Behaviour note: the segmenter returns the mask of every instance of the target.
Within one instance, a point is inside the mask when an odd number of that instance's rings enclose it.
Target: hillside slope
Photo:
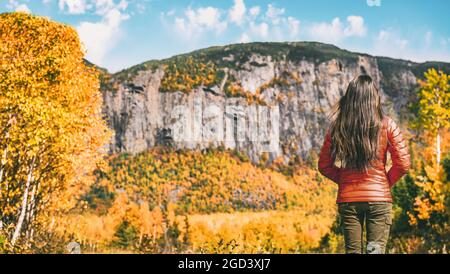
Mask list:
[[[309,252],[320,247],[322,238],[328,234],[336,218],[335,203],[336,185],[326,180],[314,169],[299,167],[288,175],[279,172],[276,167],[265,168],[252,165],[245,157],[234,152],[213,150],[203,151],[177,150],[157,148],[132,156],[128,154],[112,155],[106,168],[97,172],[97,182],[79,203],[84,209],[60,219],[63,234],[73,235],[87,252],[128,252],[165,253],[169,252],[194,253],[287,253]]]

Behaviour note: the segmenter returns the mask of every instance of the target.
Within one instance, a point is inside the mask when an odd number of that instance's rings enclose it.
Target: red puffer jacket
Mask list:
[[[330,131],[327,132],[323,146],[320,153],[318,168],[323,175],[337,183],[339,186],[337,203],[346,202],[392,202],[392,198],[390,189],[407,171],[410,167],[410,157],[408,147],[403,138],[400,130],[396,123],[390,118],[385,116],[382,125],[379,136],[379,141],[378,158],[372,161],[370,166],[366,172],[337,167],[332,160],[330,149],[331,145],[331,140]],[[387,173],[385,168],[387,151],[390,152],[393,165]]]

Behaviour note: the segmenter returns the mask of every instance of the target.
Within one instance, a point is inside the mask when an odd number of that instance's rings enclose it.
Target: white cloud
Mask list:
[[[295,37],[299,35],[300,29],[300,21],[296,19],[293,17],[288,17],[287,21],[288,25],[289,33],[291,37]]]
[[[375,46],[381,49],[386,48],[386,49],[391,48],[393,51],[392,46],[394,45],[396,49],[404,50],[409,43],[409,41],[398,36],[393,34],[391,31],[387,30],[380,30],[376,38],[376,44]]]
[[[15,10],[15,11],[20,12],[31,13],[31,11],[27,5],[25,4],[21,4],[17,6]]]
[[[313,25],[310,29],[310,34],[314,39],[325,42],[329,42],[334,43],[342,39],[343,36],[342,31],[342,24],[339,18],[334,18],[331,23],[331,24],[325,22],[313,24]]]
[[[283,8],[278,8],[271,4],[270,3],[264,13],[261,13],[261,9],[258,5],[249,9],[248,24],[244,29],[243,27],[244,32],[240,39],[241,42],[243,36],[246,40],[283,41],[291,39],[296,39],[300,33],[300,21],[294,17],[291,16],[285,17],[286,10]]]
[[[387,40],[390,36],[390,32],[389,32],[386,30],[382,30],[378,33],[377,38],[378,41],[383,41]]]
[[[254,35],[261,38],[265,38],[264,39],[268,38],[269,30],[269,25],[265,22],[260,23],[258,24],[254,22],[251,22],[250,25],[250,30],[252,33]]]
[[[374,7],[374,6],[378,7],[381,6],[381,0],[367,0],[367,5],[370,7]]]
[[[285,9],[283,8],[277,8],[271,4],[269,4],[266,13],[266,17],[271,21],[273,25],[277,25],[283,20],[282,16],[284,15],[285,11]]]
[[[121,0],[117,5],[114,0],[94,0],[93,2],[93,6],[95,6],[95,13],[99,15],[104,15],[108,13],[110,11],[114,9],[121,10],[126,10],[128,6],[129,2],[125,0]]]
[[[322,22],[318,23],[314,23],[311,27],[309,33],[312,38],[319,41],[324,42],[333,43],[337,43],[348,37],[363,37],[367,34],[367,29],[364,23],[363,17],[359,16],[352,16],[347,16],[347,24],[342,23],[338,17],[334,18],[331,23]]]
[[[122,38],[121,24],[130,18],[126,11],[130,3],[126,0],[58,0],[58,7],[60,11],[73,15],[80,15],[87,14],[99,16],[101,18],[96,21],[81,21],[76,28],[79,34],[81,40],[86,50],[86,58],[92,62],[101,66],[104,65],[104,59],[106,55],[117,43]]]
[[[88,4],[86,0],[59,0],[58,5],[59,9],[62,11],[66,10],[67,7],[67,12],[70,14],[82,14],[86,12],[88,8]]]
[[[174,9],[171,10],[166,13],[167,16],[174,16],[176,12]]]
[[[64,11],[68,13],[73,15],[77,15],[84,14],[88,12],[93,12],[97,15],[104,16],[110,11],[114,9],[122,11],[126,10],[129,4],[127,0],[122,0],[118,1],[112,0],[58,0],[58,6],[60,11]],[[48,1],[50,0],[43,0]]]
[[[246,7],[244,1],[242,0],[234,0],[234,5],[229,11],[229,17],[230,21],[236,23],[237,25],[241,25],[243,21],[246,11]]]
[[[372,49],[369,50],[371,54],[379,56],[387,56],[392,57],[403,58],[408,59],[406,52],[407,47],[409,43],[409,41],[403,38],[396,32],[392,30],[388,29],[381,29],[378,33],[374,38]]]
[[[17,12],[20,12],[31,13],[31,11],[27,5],[23,3],[19,3],[19,1],[15,0],[8,0],[7,7],[9,9],[13,10]]]
[[[139,14],[143,14],[146,10],[147,9],[146,5],[140,2],[136,4],[137,11]]]
[[[232,6],[227,9],[221,9],[209,6],[196,8],[188,7],[180,14],[172,10],[170,11],[161,13],[161,19],[164,25],[177,34],[177,36],[189,42],[191,47],[203,45],[207,38],[212,39],[209,35],[213,34],[217,35],[225,32],[240,31],[235,42],[266,41],[285,41],[291,39],[297,39],[300,33],[300,21],[294,17],[285,15],[287,10],[269,4],[264,10],[259,6],[246,7],[244,0],[235,0]],[[349,29],[349,32],[355,32],[355,29]]]
[[[250,8],[249,12],[252,17],[255,17],[259,15],[260,13],[260,8],[259,6],[255,6],[251,8]]]
[[[121,23],[129,18],[128,14],[123,14],[117,9],[113,9],[108,11],[102,19],[98,22],[81,22],[77,29],[81,40],[86,48],[87,52],[86,58],[96,64],[103,65],[104,59],[109,50],[111,50],[121,38],[121,31],[120,27]]]
[[[433,37],[432,38],[433,33],[429,31],[419,34],[416,38],[412,37],[412,39],[418,39],[416,40],[412,40],[405,38],[399,30],[388,28],[379,31],[374,37],[372,46],[364,50],[371,54],[379,56],[386,56],[394,58],[398,58],[415,61],[415,62],[436,61],[441,61],[450,62],[450,51],[446,44],[442,44],[438,46],[432,43]],[[430,44],[427,44],[427,39],[429,39]]]
[[[344,32],[345,36],[350,36],[363,37],[367,34],[367,29],[364,23],[364,21],[363,17],[359,16],[348,16],[347,19],[349,26],[344,29]]]
[[[173,25],[178,34],[187,39],[191,40],[197,38],[201,35],[206,31],[213,31],[217,34],[222,33],[227,27],[227,21],[221,19],[222,13],[219,9],[212,7],[202,7],[197,9],[193,9],[190,7],[185,10],[183,17],[175,17]],[[172,17],[167,14],[163,14],[163,18]]]
[[[220,30],[223,28],[223,24],[224,23],[219,20],[220,16],[220,11],[216,8],[210,7],[206,7],[208,8],[200,8],[196,10],[191,9],[189,8],[186,12],[186,16],[190,24],[193,25],[210,29],[215,29]]]
[[[240,38],[239,41],[239,43],[247,43],[251,42],[251,39],[247,33],[243,33]]]
[[[19,5],[18,1],[16,0],[8,0],[8,1],[7,5],[6,5],[8,9],[15,9],[15,7]]]

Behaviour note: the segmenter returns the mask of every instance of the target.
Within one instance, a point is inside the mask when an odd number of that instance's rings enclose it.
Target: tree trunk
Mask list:
[[[24,220],[26,215],[27,205],[28,194],[33,175],[34,163],[35,159],[33,156],[33,158],[28,175],[22,202],[21,211],[11,240],[11,244],[14,246],[17,240],[20,235],[23,223]]]
[[[441,140],[440,136],[439,131],[438,131],[436,139],[436,147],[437,159],[436,157],[437,161],[437,169],[439,170],[440,165],[441,161]]]
[[[1,183],[3,178],[4,170],[6,164],[6,160],[8,149],[8,145],[5,149],[3,154],[2,157],[0,164],[1,165],[0,168],[0,183]],[[0,192],[1,190],[1,184],[0,186]]]
[[[35,184],[34,184],[31,192],[31,196],[28,203],[27,210],[26,218],[26,222],[28,225],[32,223],[34,219],[35,200],[36,192],[39,187],[39,182]],[[26,232],[27,236],[27,240],[32,240],[32,233],[33,228],[29,226],[27,226],[27,230]]]
[[[1,165],[0,170],[0,182],[1,184],[4,175],[5,171],[4,171],[6,164],[8,149],[8,144],[10,137],[9,130],[11,125],[16,123],[16,115],[10,115],[10,119],[8,120],[5,137],[4,138],[6,145],[5,150],[2,156],[2,158],[0,164]],[[1,188],[0,186],[0,190],[1,192]]]
[[[142,231],[139,236],[138,244],[138,248],[142,248],[143,233]]]

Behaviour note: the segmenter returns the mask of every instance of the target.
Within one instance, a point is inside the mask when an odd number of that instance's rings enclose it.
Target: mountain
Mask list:
[[[241,151],[248,155],[253,162],[268,161],[279,159],[286,163],[299,158],[306,159],[320,147],[328,123],[327,116],[332,107],[343,94],[349,81],[361,73],[368,73],[374,80],[381,91],[385,112],[402,122],[411,115],[407,105],[414,101],[418,80],[428,68],[436,68],[450,74],[450,63],[434,62],[419,63],[352,52],[331,45],[313,42],[292,42],[288,43],[260,43],[238,44],[204,49],[162,60],[153,60],[113,74],[102,71],[102,91],[104,99],[104,113],[116,136],[109,147],[112,153],[122,152],[137,153],[156,146],[170,146],[175,148],[202,149],[214,147],[224,147]]]

